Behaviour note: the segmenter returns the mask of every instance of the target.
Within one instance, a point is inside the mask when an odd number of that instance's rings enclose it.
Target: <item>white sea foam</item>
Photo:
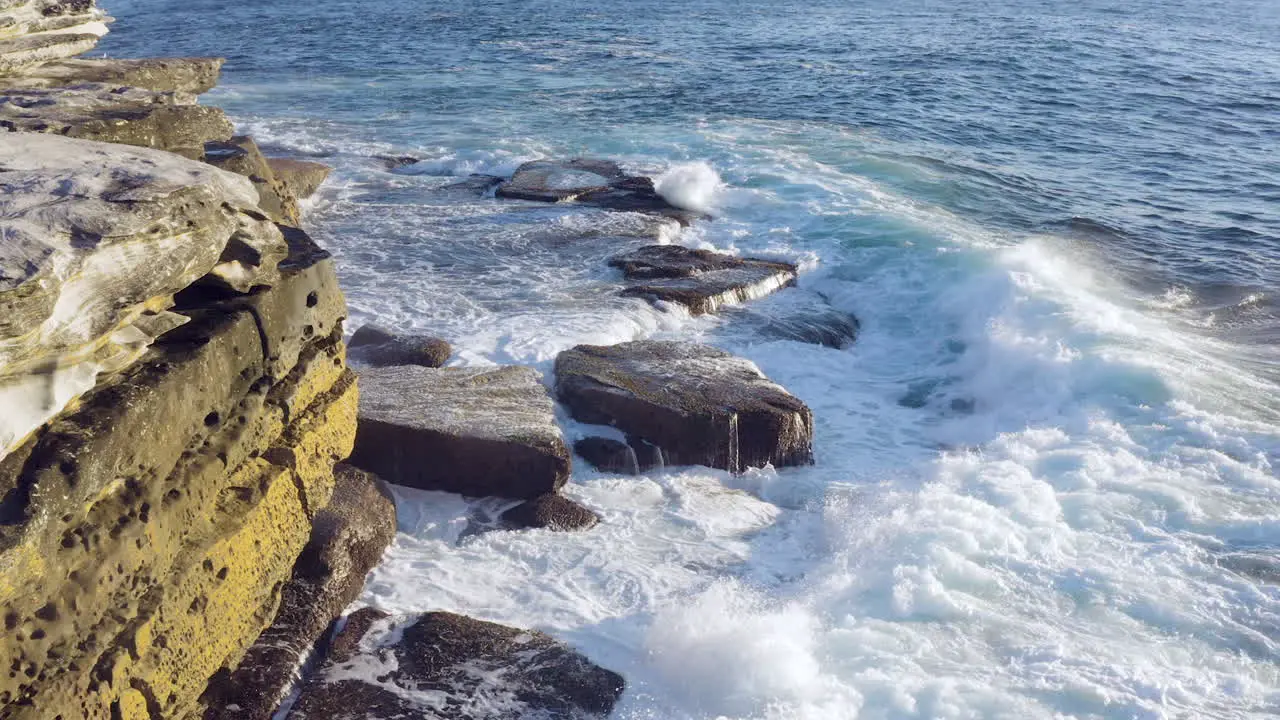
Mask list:
[[[676,165],[665,171],[655,179],[655,188],[662,197],[677,207],[700,212],[712,213],[716,211],[724,185],[719,175],[710,165],[704,162],[696,162]]]
[[[626,479],[578,467],[566,492],[604,517],[590,533],[466,532],[478,508],[454,496],[398,490],[401,533],[362,599],[393,611],[446,609],[549,632],[626,677],[629,685],[614,718],[834,718],[1267,717],[1280,708],[1280,574],[1258,571],[1280,543],[1280,432],[1275,428],[1274,386],[1233,366],[1223,341],[1189,334],[1055,238],[999,234],[872,182],[838,159],[864,140],[813,129],[803,149],[771,123],[740,123],[708,128],[706,146],[749,202],[727,202],[725,216],[679,235],[635,216],[440,195],[438,179],[392,175],[357,163],[339,166],[335,184],[344,189],[312,216],[316,232],[337,254],[355,318],[445,334],[458,347],[457,364],[520,362],[547,368],[557,352],[578,343],[664,337],[711,340],[749,358],[814,409],[818,464],[811,468],[754,470],[740,477],[699,468],[675,468]],[[655,239],[805,260],[800,286],[861,319],[860,340],[847,351],[756,336],[722,318],[690,316],[615,296],[620,280],[603,262],[612,252]],[[662,184],[686,206],[716,207],[718,177],[708,169],[671,172]]]

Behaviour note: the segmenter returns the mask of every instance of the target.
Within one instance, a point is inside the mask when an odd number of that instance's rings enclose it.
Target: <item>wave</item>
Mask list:
[[[707,162],[693,162],[674,166],[664,172],[655,179],[655,188],[660,195],[673,205],[684,209],[706,213],[713,213],[718,210],[721,197],[726,187],[718,174]]]

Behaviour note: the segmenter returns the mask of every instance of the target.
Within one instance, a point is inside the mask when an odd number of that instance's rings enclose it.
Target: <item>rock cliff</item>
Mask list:
[[[394,533],[394,507],[375,477],[353,469],[334,473],[353,448],[358,408],[356,377],[346,365],[343,331],[346,308],[331,258],[299,228],[298,195],[315,191],[328,169],[265,158],[251,139],[237,138],[222,111],[197,104],[195,97],[215,84],[222,61],[210,59],[84,60],[73,57],[93,47],[110,21],[90,0],[0,0],[0,408],[0,598],[6,640],[0,647],[0,719],[16,720],[238,717],[234,700],[252,695],[273,710],[304,653],[352,599]],[[273,655],[260,644],[285,632],[298,651]]]

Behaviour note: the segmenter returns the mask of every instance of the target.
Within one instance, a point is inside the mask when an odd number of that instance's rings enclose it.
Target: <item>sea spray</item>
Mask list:
[[[692,162],[673,166],[655,179],[655,187],[658,193],[669,202],[678,207],[699,212],[713,214],[718,207],[720,198],[725,186],[718,173],[706,162]]]

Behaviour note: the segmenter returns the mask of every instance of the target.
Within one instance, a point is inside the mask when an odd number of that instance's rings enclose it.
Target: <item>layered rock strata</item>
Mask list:
[[[575,419],[587,423],[613,426],[661,449],[667,465],[697,464],[739,472],[751,467],[812,464],[813,418],[808,406],[765,377],[753,363],[708,346],[678,342],[640,341],[611,346],[579,346],[560,354],[556,361],[556,392]]]
[[[248,177],[258,192],[259,205],[274,221],[292,226],[300,226],[301,218],[297,197],[283,181],[276,177],[275,167],[263,154],[253,139],[246,136],[237,136],[225,141],[212,141],[204,144],[204,160],[217,167]]]
[[[429,368],[417,366],[391,366],[361,371],[362,394],[357,441],[351,462],[397,484],[476,497],[490,496],[529,500],[558,490],[568,480],[571,457],[555,419],[554,406],[535,369],[515,366],[492,368]]]
[[[158,148],[201,160],[206,142],[225,140],[232,136],[233,127],[221,109],[197,105],[195,96],[214,86],[222,61],[204,58],[143,60],[87,60],[74,57],[91,49],[106,32],[108,19],[92,0],[28,0],[5,3],[0,8],[0,131],[46,133],[68,137]],[[8,138],[5,144],[23,142],[17,138]]]
[[[797,277],[797,267],[789,263],[749,258],[745,259],[723,254],[671,245],[651,245],[611,258],[610,266],[620,269],[629,283],[622,295],[678,304],[688,309],[694,315],[712,313],[723,307],[738,305],[793,285]]]
[[[11,450],[45,421],[94,385],[97,374],[122,369],[137,359],[154,337],[190,319],[168,312],[174,294],[201,279],[239,291],[275,281],[278,261],[288,252],[280,232],[258,209],[256,195],[244,179],[169,154],[43,135],[18,134],[0,142],[0,305],[0,402],[7,410],[0,417],[0,452]]]
[[[296,193],[313,191],[325,174],[318,168],[281,163],[277,208],[251,178],[183,157],[204,158],[206,144],[232,136],[222,111],[195,105],[193,95],[212,87],[222,61],[202,59],[116,61],[69,59],[95,43],[106,19],[90,0],[0,2],[0,130],[0,208],[0,501],[0,599],[6,640],[0,647],[0,720],[126,720],[246,716],[230,710],[229,693],[251,701],[268,717],[299,659],[354,596],[395,530],[392,501],[366,472],[333,469],[353,449],[358,402],[355,374],[346,367],[342,325],[347,312],[330,257],[296,226]]]
[[[100,37],[107,33],[107,23],[111,20],[90,0],[10,0],[0,4],[0,75],[14,74],[50,61],[73,57],[94,48]]]
[[[19,671],[0,681],[3,718],[185,717],[197,712],[211,676],[230,670],[276,614],[280,589],[312,532],[312,520],[329,502],[334,486],[333,465],[352,450],[358,404],[354,375],[345,368],[341,329],[345,309],[329,257],[299,236],[289,242],[271,225],[273,245],[259,244],[260,256],[284,256],[269,273],[259,273],[242,291],[212,272],[196,278],[169,309],[183,325],[160,335],[135,363],[99,377],[89,393],[43,426],[0,462],[4,525],[0,535],[0,596],[14,643],[6,648],[5,664]],[[150,153],[155,161],[176,164],[194,179],[215,179],[249,193],[248,181],[156,152],[111,147],[103,152]],[[189,236],[187,245],[213,245],[202,255],[213,270],[218,265],[218,241]]]

